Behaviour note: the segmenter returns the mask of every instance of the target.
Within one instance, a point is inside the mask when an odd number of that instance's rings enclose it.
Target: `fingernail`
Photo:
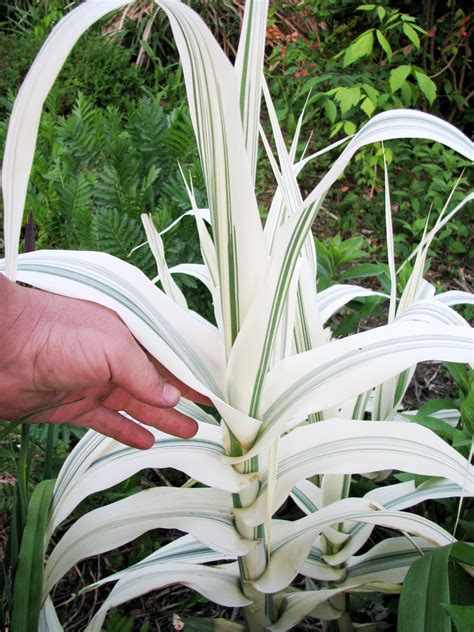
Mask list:
[[[174,386],[166,382],[163,387],[162,395],[167,404],[173,406],[177,404],[181,398],[181,394],[179,390]]]

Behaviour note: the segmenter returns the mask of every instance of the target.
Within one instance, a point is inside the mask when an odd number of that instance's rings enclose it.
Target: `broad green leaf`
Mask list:
[[[248,605],[250,602],[241,591],[239,585],[238,575],[228,570],[188,563],[181,563],[176,562],[136,569],[123,576],[119,580],[89,624],[85,629],[85,632],[100,632],[108,610],[142,595],[165,586],[179,583],[197,591],[212,601],[221,605],[229,607],[240,607]]]
[[[341,111],[342,117],[354,106],[358,104],[361,98],[361,92],[360,87],[356,86],[350,87],[344,87],[338,88],[334,96],[335,100],[338,101]]]
[[[128,542],[151,529],[160,528],[173,528],[189,532],[215,550],[233,555],[242,555],[248,552],[255,542],[240,537],[233,524],[231,494],[211,489],[178,489],[165,487],[148,489],[90,512],[74,523],[51,552],[45,570],[45,596],[67,571],[81,559],[111,550]]]
[[[28,182],[34,154],[41,113],[43,104],[61,69],[68,55],[79,38],[92,24],[112,11],[128,4],[131,0],[97,0],[93,2],[85,2],[65,15],[54,28],[42,47],[20,88],[13,107],[8,128],[2,170],[2,183],[4,206],[4,222],[6,274],[12,280],[16,280],[16,261]]]
[[[448,604],[441,604],[447,611],[455,625],[457,632],[471,632],[474,628],[474,606],[468,606]]]
[[[131,448],[107,437],[90,437],[91,431],[76,447],[69,457],[62,471],[70,474],[66,482],[60,477],[54,493],[53,510],[49,531],[53,531],[83,499],[90,495],[111,487],[146,468],[161,468],[172,467],[183,472],[192,478],[208,486],[230,492],[239,492],[249,484],[249,479],[221,461],[224,451],[222,444],[221,429],[213,426],[202,425],[194,438],[184,441],[153,429],[149,429],[155,434],[155,444],[148,450],[144,451]],[[84,441],[95,451],[95,458],[91,457],[89,450],[81,445]]]
[[[403,32],[414,45],[417,49],[418,51],[420,47],[420,40],[418,35],[415,29],[409,24],[405,22],[402,27]]]
[[[11,632],[37,632],[42,601],[43,581],[43,560],[45,552],[46,531],[54,485],[54,480],[45,480],[37,485],[30,499],[14,583],[13,594],[13,605],[11,615]]]
[[[401,65],[391,70],[389,80],[390,89],[392,93],[396,92],[406,80],[409,75],[411,71],[411,65]]]
[[[343,62],[343,67],[345,67],[368,55],[372,52],[374,38],[372,29],[367,31],[357,38],[357,40],[350,45],[346,50]]]
[[[352,265],[348,270],[342,272],[339,277],[341,281],[347,280],[355,278],[365,278],[370,277],[377,276],[381,275],[384,271],[384,267],[379,264],[365,263]]]
[[[468,563],[474,564],[474,554],[472,548],[464,543],[454,543],[428,553],[412,566],[406,577],[400,597],[397,632],[407,632],[416,629],[437,632],[451,632],[452,627],[450,617],[442,604],[450,604],[450,578],[448,572],[448,565],[452,556],[463,555],[464,546],[468,548]],[[457,568],[456,572],[465,574],[464,570]],[[474,591],[474,581],[470,578],[472,588]]]
[[[470,386],[469,391],[465,399],[461,402],[461,406],[460,410],[461,414],[461,418],[464,428],[469,432],[471,436],[474,436],[474,380]]]
[[[437,91],[436,84],[423,72],[415,70],[414,72],[416,79],[421,91],[427,99],[431,106],[436,97]]]
[[[331,123],[334,123],[336,119],[337,115],[337,110],[336,106],[332,100],[328,99],[326,99],[324,103],[324,108],[326,116]]]

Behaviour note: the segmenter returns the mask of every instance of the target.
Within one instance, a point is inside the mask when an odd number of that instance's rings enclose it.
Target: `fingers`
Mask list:
[[[173,385],[178,388],[182,396],[197,403],[211,406],[212,404],[211,400],[206,396],[196,391],[188,386],[176,377],[157,360],[152,355],[148,355],[149,359],[166,382]]]
[[[141,426],[126,418],[116,412],[103,407],[99,407],[80,416],[72,422],[75,425],[90,428],[104,435],[112,438],[131,447],[139,449],[149,449],[154,443],[154,438],[153,434]]]
[[[122,340],[121,345],[108,352],[107,357],[109,364],[112,382],[131,395],[136,399],[152,406],[166,407],[175,406],[178,402],[181,396],[179,389],[175,386],[166,382],[144,352],[130,334],[130,336]]]
[[[114,410],[123,410],[139,421],[172,435],[183,438],[190,438],[195,435],[198,429],[198,424],[192,419],[173,409],[165,409],[152,406],[136,399],[122,389],[117,388],[104,400],[103,407]]]

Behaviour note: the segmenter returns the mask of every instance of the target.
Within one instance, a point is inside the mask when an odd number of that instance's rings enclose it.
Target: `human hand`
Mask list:
[[[120,409],[140,421],[170,434],[186,438],[192,437],[198,431],[196,422],[173,409],[181,395],[202,403],[209,403],[205,397],[188,388],[142,349],[117,315],[107,308],[91,302],[74,299],[20,286],[11,282],[0,274],[0,294],[2,305],[0,316],[0,417],[12,421],[52,406],[53,408],[33,416],[31,422],[68,423],[88,427],[128,445],[143,449],[151,447],[154,437],[148,430],[119,414]]]

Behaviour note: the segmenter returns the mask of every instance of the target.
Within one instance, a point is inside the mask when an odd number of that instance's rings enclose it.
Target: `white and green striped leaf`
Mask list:
[[[334,503],[309,516],[288,524],[285,535],[272,545],[272,554],[265,572],[254,583],[258,590],[265,592],[275,592],[282,589],[290,583],[300,571],[311,548],[314,538],[327,527],[345,521],[355,521],[382,526],[418,535],[441,546],[453,542],[454,538],[439,526],[420,516],[401,512],[384,510],[380,505],[372,504],[366,499],[347,498]]]
[[[449,306],[442,302],[431,299],[432,300],[420,300],[416,301],[407,307],[404,312],[397,316],[397,321],[401,322],[404,320],[418,321],[430,323],[437,323],[449,325],[469,327],[469,323]]]
[[[260,118],[261,88],[265,48],[268,6],[268,0],[246,0],[242,28],[235,64],[235,69],[240,83],[240,107],[245,145],[249,159],[253,182],[255,182],[255,178],[257,162],[258,138],[258,130]]]
[[[372,547],[368,552],[361,555],[352,557],[347,564],[347,577],[342,586],[356,583],[368,584],[372,582],[398,584],[402,583],[410,566],[425,552],[432,550],[435,546],[431,542],[419,537],[408,538],[404,537],[396,537],[386,539]]]
[[[201,18],[183,3],[172,0],[155,0],[168,14],[182,65],[191,117],[199,150],[210,210],[218,264],[226,350],[228,354],[252,301],[265,267],[265,254],[263,236],[253,184],[250,166],[243,137],[239,102],[239,84],[236,72]]]
[[[20,88],[12,110],[7,134],[2,171],[2,183],[4,206],[4,226],[6,266],[6,274],[11,280],[16,280],[16,265],[24,207],[27,189],[35,148],[41,113],[44,102],[70,52],[81,35],[94,23],[112,11],[128,4],[131,0],[97,0],[93,2],[84,2],[59,21],[43,45]]]
[[[450,290],[439,294],[433,298],[438,301],[445,305],[452,306],[452,305],[469,304],[474,304],[474,294],[469,292],[463,291]]]
[[[47,596],[41,608],[38,626],[38,632],[63,632],[63,628],[60,622],[58,617],[54,606],[50,596]]]
[[[280,440],[277,479],[273,508],[274,512],[282,505],[297,482],[315,474],[356,474],[387,469],[394,469],[427,476],[446,478],[470,494],[474,494],[474,469],[463,456],[430,430],[419,425],[400,422],[363,421],[334,419],[322,421],[295,429]],[[240,519],[250,525],[256,525],[263,521],[267,489],[267,471],[262,469],[259,497],[251,507],[244,509],[236,509]]]
[[[236,530],[233,523],[231,494],[211,489],[178,489],[166,487],[148,489],[90,512],[74,523],[51,552],[45,570],[45,596],[51,589],[70,568],[82,559],[105,552],[129,542],[150,529],[161,528],[173,528],[188,532],[213,549],[233,556],[246,554],[255,542],[243,539]]]
[[[229,458],[230,462],[236,463],[259,453],[280,435],[288,420],[294,417],[303,417],[311,413],[324,410],[338,403],[365,392],[418,362],[430,360],[469,362],[472,358],[474,337],[472,331],[464,327],[433,325],[411,322],[395,323],[335,341],[311,351],[284,359],[269,373],[266,383],[265,394],[266,409],[263,416],[263,422],[257,441],[244,457]]]
[[[165,257],[163,242],[159,233],[156,229],[151,215],[142,214],[141,217],[146,234],[149,246],[154,256],[157,267],[158,275],[164,291],[166,295],[183,308],[187,309],[187,303],[183,294],[175,282],[168,268]]]
[[[90,495],[111,487],[146,468],[162,468],[171,467],[181,471],[205,485],[228,492],[238,493],[249,484],[248,478],[236,471],[233,467],[222,462],[223,449],[220,428],[207,425],[201,426],[196,436],[186,441],[152,429],[155,439],[154,445],[148,450],[144,451],[131,448],[109,438],[100,436],[100,441],[92,443],[87,436],[87,445],[94,445],[97,457],[91,462],[80,443],[68,458],[64,471],[70,474],[66,485],[63,478],[58,479],[54,496],[53,512],[49,529],[50,533],[61,523],[82,500]],[[85,468],[81,461],[85,455],[89,464]]]
[[[141,271],[127,263],[110,255],[96,252],[50,251],[39,251],[19,256],[19,279],[42,289],[96,302],[115,310],[142,345],[175,375],[197,390],[211,396],[221,394],[224,360],[222,345],[219,334],[204,326],[157,288]]]
[[[323,324],[327,322],[331,316],[341,308],[354,299],[375,296],[385,296],[382,294],[369,289],[353,285],[343,284],[336,284],[318,293],[318,304]]]
[[[238,575],[228,570],[188,563],[168,562],[135,569],[122,576],[107,598],[86,628],[84,632],[100,632],[108,610],[149,592],[173,584],[182,584],[198,592],[207,598],[223,606],[232,607],[242,607],[251,603],[240,590]]]
[[[358,132],[314,190],[305,200],[300,210],[280,228],[264,282],[254,301],[240,333],[233,347],[228,364],[228,383],[233,385],[232,400],[256,417],[261,404],[266,374],[268,370],[271,350],[296,264],[317,211],[328,190],[341,174],[356,151],[362,147],[373,142],[403,137],[420,138],[441,142],[467,157],[471,155],[473,146],[469,139],[451,125],[430,115],[419,112],[403,110],[396,110],[378,114]],[[254,352],[248,353],[250,347]]]
[[[142,560],[125,569],[118,571],[95,582],[85,587],[80,593],[88,592],[104,584],[116,581],[131,572],[139,569],[155,567],[159,572],[159,564],[180,563],[204,564],[204,563],[220,561],[234,557],[227,554],[219,553],[214,550],[207,547],[197,540],[193,536],[188,534],[179,538],[160,548]]]
[[[273,632],[281,632],[294,629],[302,619],[311,614],[319,605],[340,594],[349,590],[349,586],[342,588],[337,588],[303,591],[290,594],[285,597],[282,606],[282,614],[275,623],[268,628]]]
[[[319,581],[342,582],[345,578],[347,574],[344,567],[337,567],[331,566],[324,560],[320,542],[321,537],[317,536],[315,540],[316,544],[312,545],[308,554],[300,570],[301,574],[312,579]]]

